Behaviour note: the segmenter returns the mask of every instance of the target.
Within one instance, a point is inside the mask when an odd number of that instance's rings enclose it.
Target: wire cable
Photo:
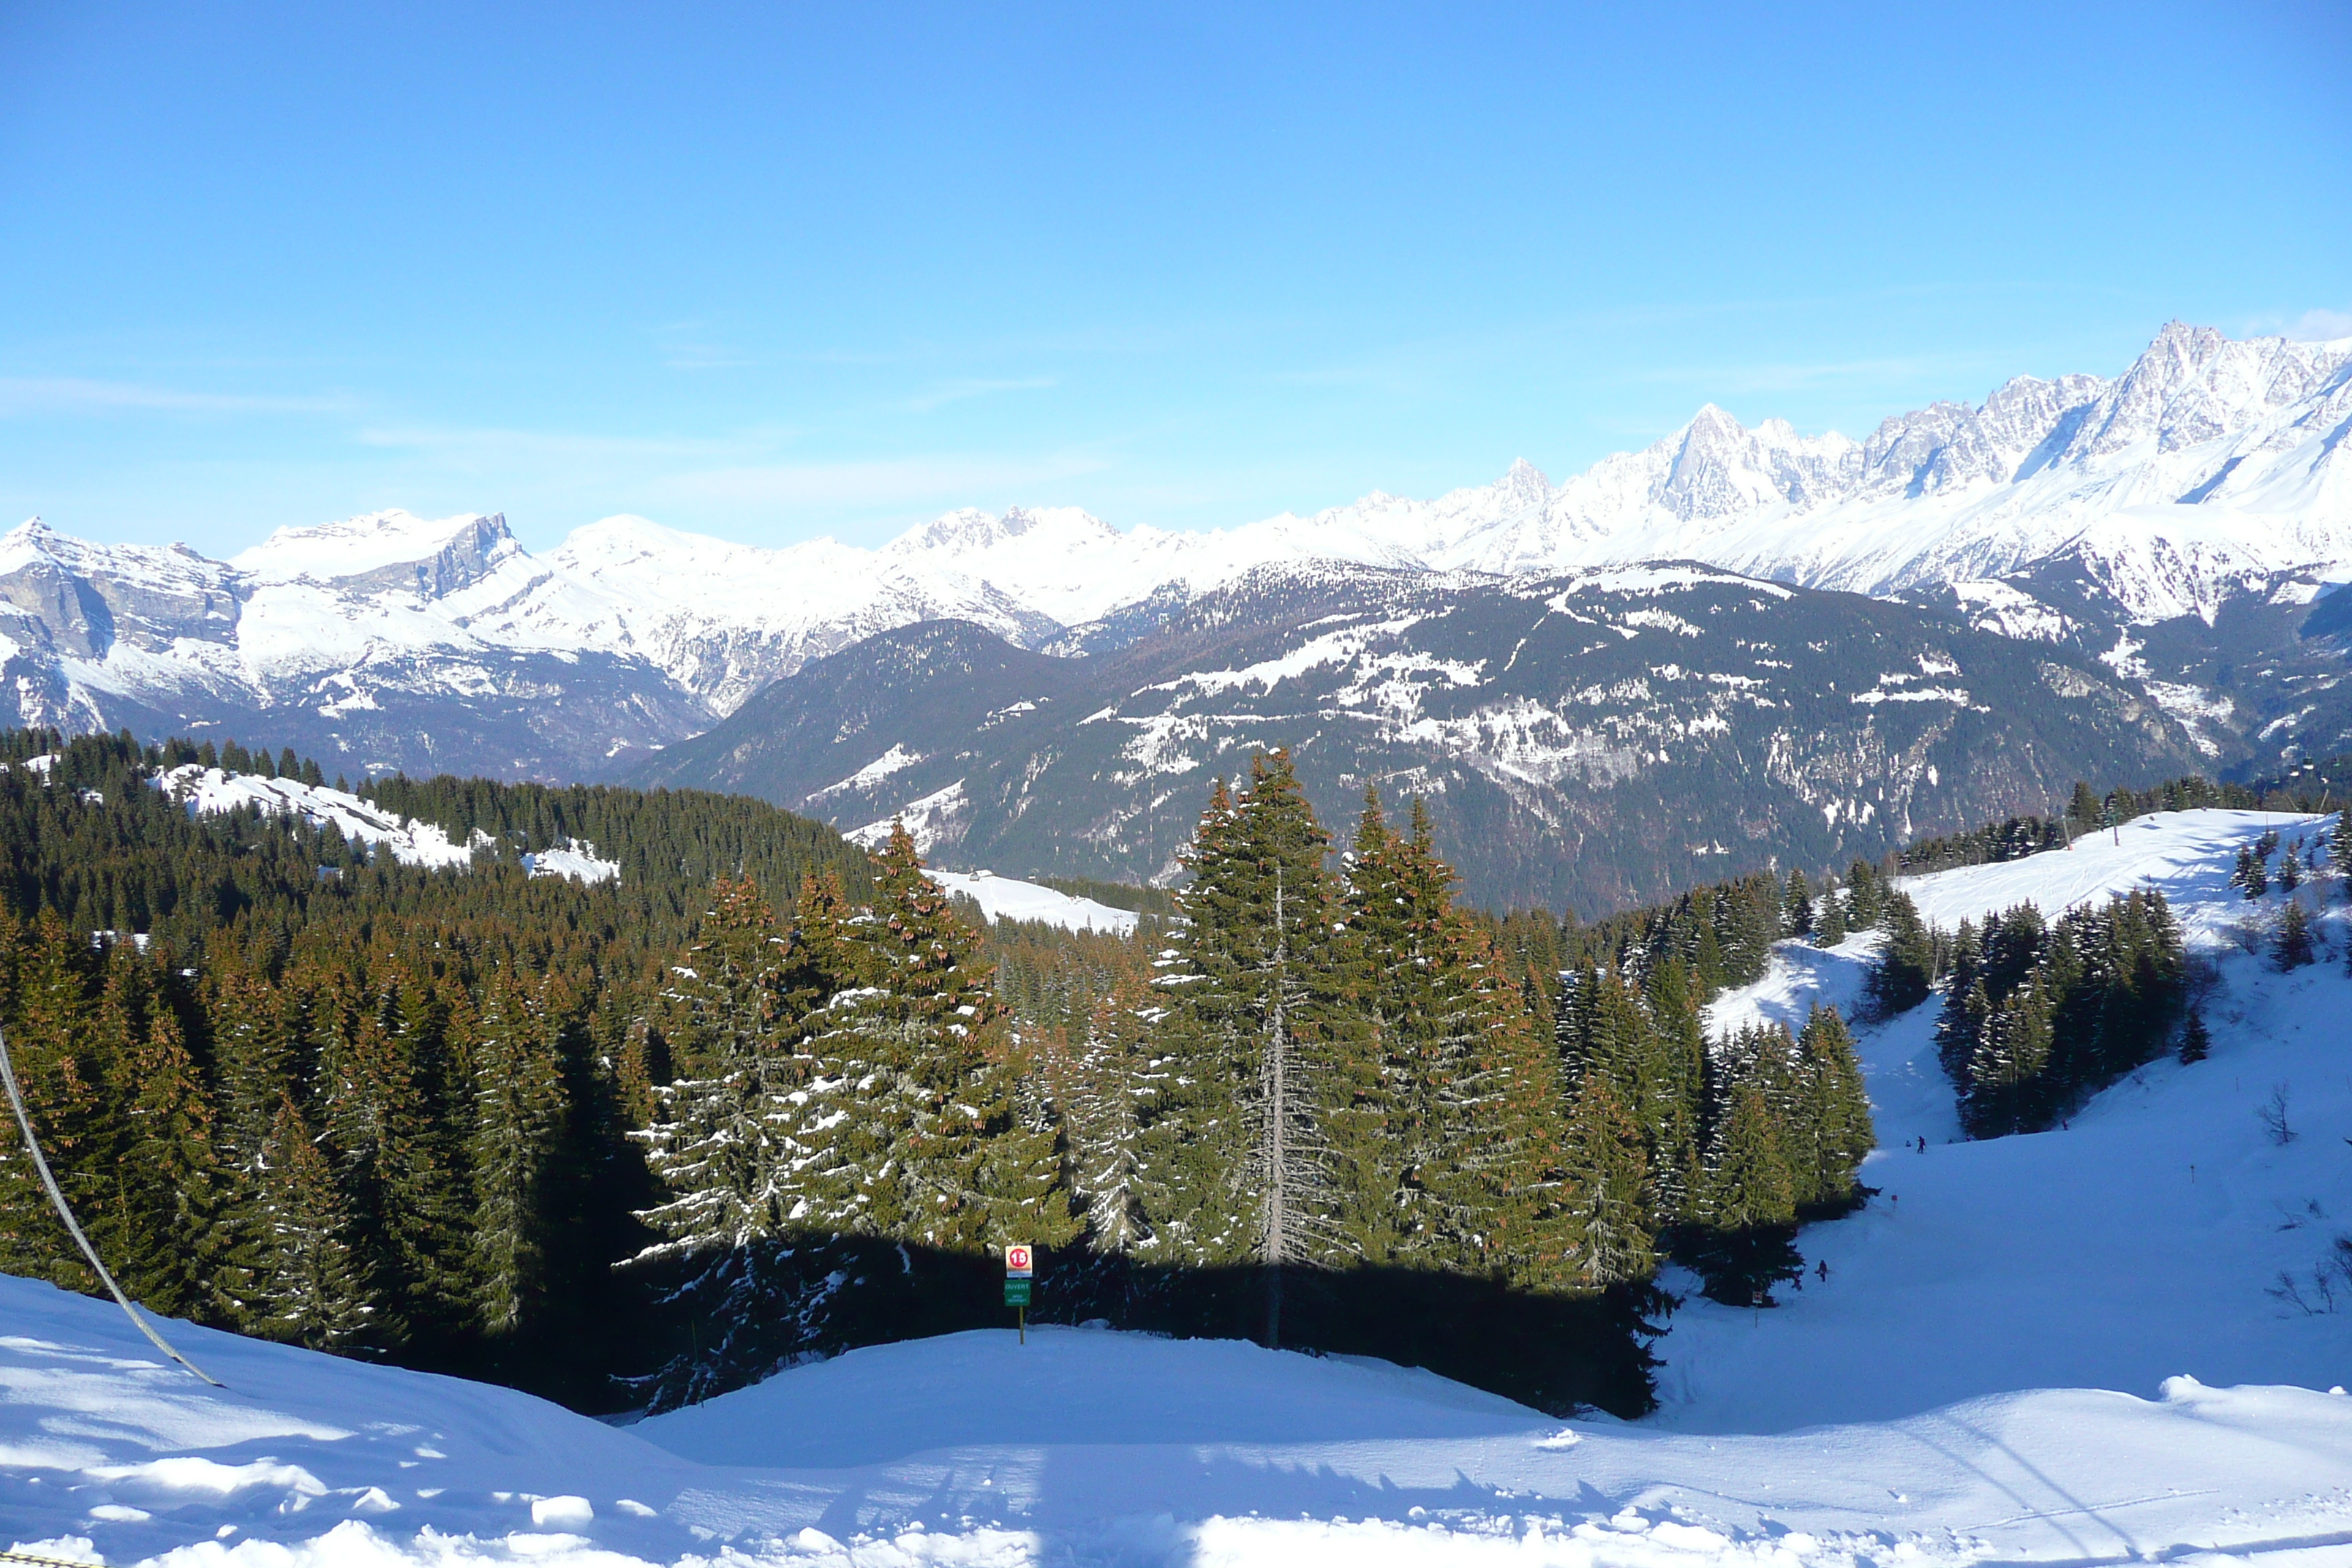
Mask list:
[[[13,1071],[5,1035],[0,1033],[0,1078],[24,1136],[25,1143],[42,1183],[63,1223],[90,1266],[131,1321],[161,1351],[203,1382],[217,1388],[227,1386],[199,1369],[167,1342],[140,1313],[111,1276],[75,1217],[39,1147],[33,1124]]]

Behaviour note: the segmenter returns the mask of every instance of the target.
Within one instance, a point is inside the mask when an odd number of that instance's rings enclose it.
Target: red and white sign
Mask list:
[[[1012,1244],[1004,1248],[1005,1273],[1008,1279],[1027,1279],[1033,1277],[1033,1258],[1031,1247],[1025,1244]]]

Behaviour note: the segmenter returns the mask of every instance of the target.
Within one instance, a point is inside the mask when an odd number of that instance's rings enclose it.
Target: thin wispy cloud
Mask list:
[[[1023,378],[970,379],[942,383],[908,400],[906,406],[912,412],[928,413],[958,402],[1008,393],[1050,389],[1059,384],[1055,377],[1028,377]]]
[[[261,413],[317,413],[347,410],[353,405],[343,396],[291,396],[209,392],[79,377],[0,377],[0,418],[147,411],[200,414]]]
[[[2352,311],[2321,309],[2315,309],[2305,312],[2288,327],[2284,335],[2296,341],[2314,342],[2328,342],[2352,337]]]

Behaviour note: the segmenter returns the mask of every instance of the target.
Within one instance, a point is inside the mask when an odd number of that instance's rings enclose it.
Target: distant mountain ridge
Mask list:
[[[1495,482],[1422,501],[1376,493],[1340,507],[1207,532],[1121,531],[1072,507],[952,511],[873,551],[820,539],[772,551],[698,536],[625,515],[584,526],[543,556],[526,552],[495,513],[425,521],[397,510],[278,533],[224,563],[175,547],[93,545],[30,521],[0,538],[0,721],[264,736],[363,770],[459,771],[551,779],[613,775],[728,716],[771,681],[880,632],[931,620],[964,620],[1021,647],[1065,655],[1114,653],[1208,595],[1250,578],[1369,572],[1506,580],[1640,561],[1686,560],[1800,586],[1920,598],[2000,635],[2078,646],[2143,683],[2219,763],[2267,762],[2324,745],[2346,714],[2308,692],[2342,661],[2301,647],[2302,611],[2352,574],[2352,344],[2239,339],[2172,322],[2121,376],[2011,380],[1976,405],[1945,402],[1886,419],[1864,439],[1802,436],[1778,419],[1748,429],[1711,404],[1675,434],[1556,484],[1523,461]],[[2262,666],[2294,669],[2298,685],[2248,685]],[[2251,617],[2252,644],[2224,626]]]

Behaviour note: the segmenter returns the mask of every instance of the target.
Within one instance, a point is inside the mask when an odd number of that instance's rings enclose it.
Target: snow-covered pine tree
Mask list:
[[[1164,1075],[1150,1050],[1150,996],[1132,977],[1121,974],[1108,995],[1097,999],[1080,1032],[1059,1030],[1041,1065],[1063,1132],[1066,1184],[1084,1215],[1088,1247],[1100,1254],[1125,1254],[1137,1250],[1146,1236],[1139,1184],[1143,1164],[1142,1116]]]
[[[1832,879],[1825,885],[1816,903],[1811,941],[1818,949],[1833,947],[1844,941],[1848,931],[1845,890]]]
[[[1146,1210],[1152,1238],[1147,1256],[1195,1266],[1257,1263],[1268,1278],[1267,1339],[1278,1343],[1283,1271],[1294,1267],[1334,1264],[1360,1255],[1360,1214],[1345,1214],[1334,1179],[1329,1113],[1355,1110],[1376,1067],[1369,1035],[1352,1030],[1335,1042],[1330,1026],[1347,980],[1333,948],[1337,890],[1323,861],[1328,841],[1306,800],[1286,752],[1254,758],[1249,791],[1236,796],[1217,786],[1186,857],[1192,878],[1178,901],[1184,919],[1171,961],[1156,982],[1169,1004],[1160,1047],[1171,1059],[1169,1087],[1146,1131]]]
[[[1711,1299],[1738,1306],[1771,1306],[1773,1285],[1797,1277],[1802,1263],[1794,1247],[1795,1190],[1785,1151],[1785,1134],[1761,1085],[1744,1081],[1732,1088],[1711,1144],[1703,1202],[1706,1226],[1694,1257]]]
[[[745,879],[721,879],[682,963],[672,965],[661,1000],[679,1077],[653,1088],[656,1118],[633,1136],[644,1145],[647,1165],[667,1192],[667,1201],[638,1215],[665,1237],[640,1255],[642,1261],[722,1253],[778,1231],[790,1215],[783,1185],[793,1159],[782,1126],[794,1114],[788,1098],[807,1078],[806,1061],[786,1041],[786,938],[776,931],[773,913],[755,885]],[[838,889],[813,879],[803,889],[802,920],[829,921]],[[817,988],[830,993],[831,976]]]
[[[976,1251],[1019,1239],[1050,1247],[1073,1239],[1079,1226],[1062,1190],[1054,1136],[1016,1115],[1015,1083],[1031,1067],[1015,1044],[977,937],[956,914],[946,893],[925,875],[912,837],[898,824],[874,862],[876,904],[870,911],[831,910],[829,929],[809,937],[837,951],[844,986],[793,1026],[810,1068],[803,1093],[796,1095],[791,1136],[798,1152],[789,1181],[794,1224],[830,1234],[885,1237],[951,1251]]]
[[[1781,930],[1783,934],[1792,937],[1807,937],[1812,933],[1816,916],[1814,903],[1808,882],[1801,869],[1793,869],[1786,880],[1781,901]]]
[[[1377,1152],[1367,1164],[1387,1185],[1365,1192],[1357,1243],[1365,1258],[1507,1278],[1531,1288],[1555,1289],[1572,1281],[1569,1222],[1560,1170],[1563,1131],[1557,1058],[1489,939],[1453,904],[1453,872],[1435,854],[1431,819],[1416,799],[1408,837],[1390,830],[1369,791],[1348,872],[1346,964],[1355,979],[1349,1002],[1367,1020],[1381,1057],[1378,1097],[1360,1096],[1358,1110],[1374,1112],[1354,1131]]]

